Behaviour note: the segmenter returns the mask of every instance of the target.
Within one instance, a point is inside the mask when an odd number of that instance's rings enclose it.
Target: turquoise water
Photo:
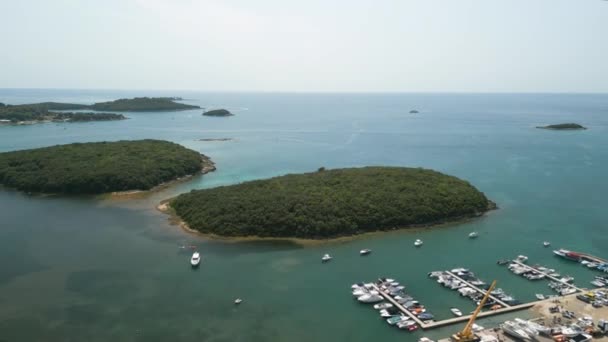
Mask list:
[[[201,117],[200,110],[162,113],[126,113],[130,120],[99,123],[45,124],[0,128],[0,152],[80,141],[152,138],[171,140],[208,155],[217,163],[218,171],[174,186],[159,193],[132,200],[111,200],[86,197],[29,196],[3,188],[0,194],[0,341],[317,341],[416,340],[419,336],[439,337],[454,332],[458,326],[411,334],[393,329],[380,320],[372,308],[354,302],[349,292],[350,284],[383,276],[396,277],[439,318],[450,317],[449,307],[456,306],[466,313],[474,306],[425,277],[428,271],[467,266],[485,280],[497,279],[501,288],[523,300],[531,300],[536,292],[549,293],[546,283],[531,283],[496,265],[495,260],[526,253],[532,263],[547,264],[575,277],[578,285],[587,286],[594,273],[577,265],[552,257],[551,250],[541,247],[544,239],[554,245],[608,257],[605,200],[608,184],[604,179],[608,165],[608,95],[478,94],[279,94],[49,90],[0,90],[0,101],[12,104],[55,100],[88,103],[116,98],[148,95],[183,96],[188,102],[206,107],[226,107],[238,115],[228,118]],[[182,232],[153,208],[161,200],[186,191],[326,167],[331,168],[367,165],[397,165],[433,168],[468,180],[501,206],[482,219],[450,227],[412,232],[392,232],[350,241],[303,248],[286,243],[230,243],[211,241]],[[188,265],[189,255],[179,251],[180,244],[197,244],[203,253],[204,263],[194,272]],[[573,121],[588,126],[590,130],[561,132],[534,129],[538,125]],[[360,248],[373,248],[373,255],[364,259],[357,255]],[[320,258],[326,251],[335,257],[330,264],[320,264]],[[225,142],[200,142],[200,138],[234,138]],[[466,235],[473,230],[480,232],[479,240],[469,240]],[[239,308],[231,303],[236,296],[246,300]],[[415,250],[412,242],[421,237],[424,247]],[[417,108],[421,114],[407,114]]]

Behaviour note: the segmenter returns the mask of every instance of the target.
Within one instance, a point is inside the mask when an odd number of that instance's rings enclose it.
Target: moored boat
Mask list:
[[[544,247],[549,247],[551,245],[550,242],[546,241],[544,241],[543,244]]]
[[[367,255],[371,253],[373,251],[370,249],[362,249],[364,250],[360,250],[360,255]]]
[[[451,308],[450,310],[454,315],[458,317],[462,316],[462,312],[457,308]]]
[[[414,243],[414,244],[416,247],[420,247],[423,243],[423,241],[419,239],[417,239]]]
[[[327,262],[331,260],[332,260],[332,258],[329,254],[325,254],[322,258],[322,262]]]
[[[476,238],[478,237],[478,233],[476,232],[473,232],[469,233],[468,237],[472,239]]]

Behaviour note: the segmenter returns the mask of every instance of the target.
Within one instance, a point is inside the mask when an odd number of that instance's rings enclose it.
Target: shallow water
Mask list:
[[[349,293],[350,284],[383,276],[396,277],[439,318],[449,318],[451,305],[468,313],[474,306],[426,277],[428,271],[467,266],[485,280],[497,279],[501,288],[523,300],[532,300],[535,293],[550,294],[546,282],[532,283],[496,265],[495,260],[526,253],[532,263],[543,263],[575,277],[578,285],[587,286],[594,274],[580,266],[552,257],[551,248],[542,248],[542,240],[550,240],[553,245],[605,256],[607,215],[604,198],[608,185],[603,179],[608,167],[608,95],[438,94],[278,94],[48,90],[5,90],[0,90],[0,103],[26,103],[52,100],[83,103],[146,95],[183,96],[188,103],[232,109],[238,115],[228,118],[201,117],[201,110],[161,113],[124,113],[131,119],[120,122],[48,124],[0,128],[0,152],[72,142],[149,138],[168,139],[211,156],[219,170],[137,199],[103,199],[86,197],[30,196],[6,189],[0,191],[0,341],[253,341],[414,340],[420,336],[439,337],[456,331],[458,326],[411,334],[393,329],[380,320],[372,308],[357,304]],[[467,179],[501,207],[482,219],[446,228],[385,233],[351,241],[302,247],[287,243],[263,242],[231,243],[212,241],[191,235],[168,223],[167,217],[153,209],[159,201],[185,191],[297,172],[365,165],[395,165],[431,168]],[[573,121],[588,126],[590,130],[561,132],[534,129],[538,125]],[[189,269],[189,255],[177,249],[182,243],[199,245],[204,261],[198,270]],[[234,138],[231,142],[201,142],[201,138]],[[320,257],[327,252],[334,256],[332,263],[320,264]],[[363,258],[357,252],[364,247],[375,250],[371,256]],[[246,301],[237,308],[231,303],[236,296]],[[423,248],[413,248],[414,239],[424,239]],[[480,232],[478,240],[467,239],[468,232]],[[420,114],[409,114],[409,109],[420,109]]]

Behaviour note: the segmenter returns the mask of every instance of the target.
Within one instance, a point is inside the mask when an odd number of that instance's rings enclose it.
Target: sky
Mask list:
[[[608,92],[608,1],[600,0],[213,0],[0,0],[0,88],[166,89],[171,90],[322,92]]]

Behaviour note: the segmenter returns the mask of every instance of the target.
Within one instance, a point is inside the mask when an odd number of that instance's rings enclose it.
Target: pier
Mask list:
[[[539,273],[543,275],[547,278],[559,283],[563,284],[569,287],[573,288],[579,292],[583,292],[584,290],[574,285],[561,280],[537,269],[518,261],[514,260],[512,262],[517,264],[531,271],[533,271]]]
[[[440,327],[459,323],[468,321],[472,315],[451,318],[439,321],[425,322],[422,321],[415,315],[402,305],[400,304],[389,295],[376,286],[374,285],[375,290],[383,297],[402,312],[413,320],[419,325],[421,329],[426,330]],[[496,315],[527,309],[542,301],[537,301],[511,306],[503,303],[504,307],[496,310],[482,312],[476,317],[481,318]],[[543,301],[547,301],[550,299],[545,299]],[[476,289],[480,291],[482,290]]]
[[[483,295],[485,295],[486,291],[482,290],[463,279],[453,273],[449,271],[445,271],[445,274],[446,273],[453,277],[457,279],[468,286],[469,287],[482,294]],[[497,298],[491,295],[489,297],[497,303],[504,307],[502,308],[506,308],[510,307],[510,305],[505,303]]]

